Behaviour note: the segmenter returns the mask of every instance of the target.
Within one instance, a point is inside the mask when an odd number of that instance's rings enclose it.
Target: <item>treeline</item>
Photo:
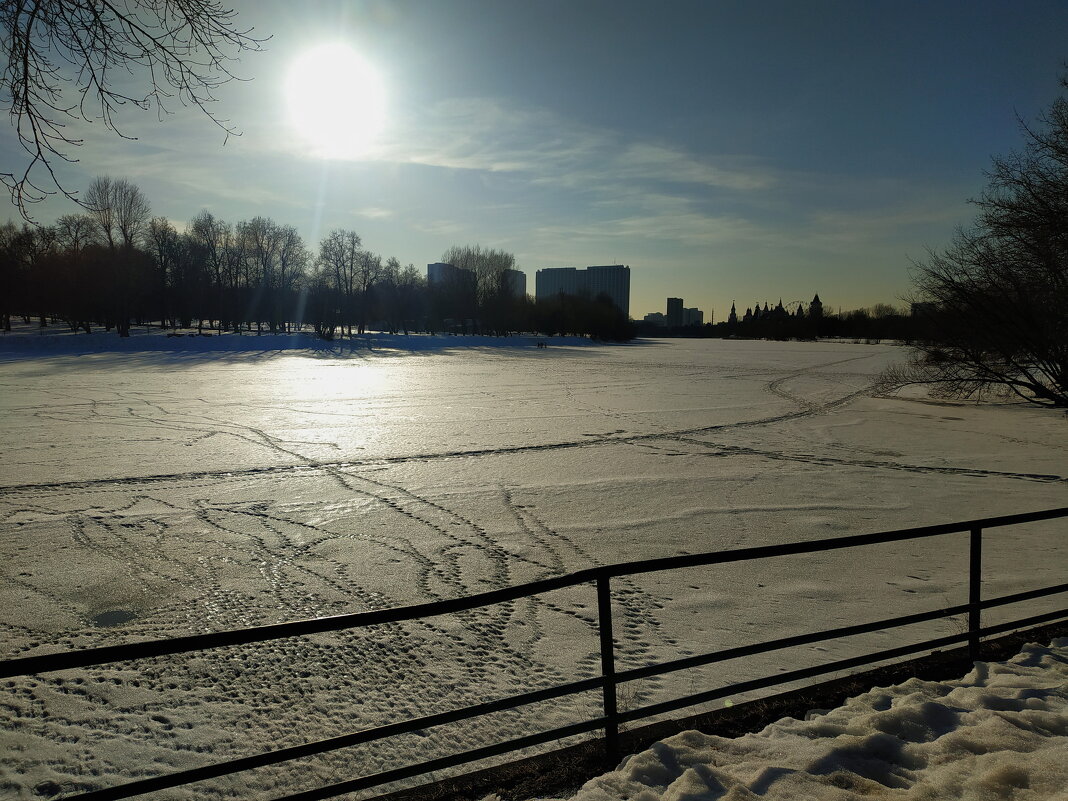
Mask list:
[[[724,323],[714,326],[715,336],[747,338],[762,338],[779,340],[829,338],[848,338],[868,340],[890,340],[911,341],[923,333],[914,318],[888,304],[877,304],[871,307],[842,312],[803,316],[789,315],[784,318],[771,317],[739,322],[734,325]]]
[[[404,334],[415,331],[505,335],[519,331],[629,339],[629,321],[604,299],[568,298],[539,303],[513,293],[504,274],[515,265],[513,255],[472,245],[449,248],[441,260],[463,268],[464,279],[429,285],[419,269],[366,250],[357,231],[334,229],[312,248],[293,227],[261,216],[231,224],[203,210],[180,232],[164,217],[152,216],[150,204],[137,186],[126,180],[98,176],[83,196],[84,212],[62,216],[52,226],[0,225],[0,313],[3,330],[10,331],[13,317],[44,326],[58,323],[88,333],[99,327],[128,337],[132,324],[213,332],[291,332],[310,327],[323,339],[363,333],[370,328]]]
[[[819,338],[847,338],[867,340],[896,340],[904,342],[913,342],[930,336],[930,318],[912,316],[888,304],[876,304],[875,306],[843,312],[804,316],[791,315],[781,316],[768,316],[762,318],[668,328],[646,323],[638,323],[638,334],[645,336],[790,340],[813,340]]]

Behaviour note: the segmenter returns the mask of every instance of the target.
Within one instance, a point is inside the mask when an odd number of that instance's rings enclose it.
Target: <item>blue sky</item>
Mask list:
[[[972,217],[966,200],[982,190],[990,157],[1021,146],[1016,114],[1030,121],[1056,97],[1068,52],[1068,4],[1057,2],[817,2],[602,2],[442,0],[435,2],[248,2],[236,5],[240,22],[271,38],[262,53],[246,53],[234,70],[247,79],[222,88],[216,110],[244,132],[228,141],[201,114],[179,108],[160,123],[154,113],[122,113],[119,121],[136,141],[118,140],[98,123],[78,128],[86,143],[60,174],[69,186],[81,189],[98,173],[131,178],[145,190],[155,212],[181,225],[204,207],[233,222],[260,214],[297,226],[310,245],[336,226],[357,230],[367,248],[422,267],[454,244],[478,244],[513,251],[532,288],[536,268],[625,262],[632,267],[632,315],[662,310],[669,294],[724,319],[732,302],[809,300],[816,291],[832,309],[899,301],[908,291],[909,262],[948,242],[954,228]],[[327,160],[316,157],[294,129],[283,88],[287,73],[301,53],[325,42],[346,42],[379,72],[386,94],[386,122],[376,142],[355,157]],[[43,223],[74,209],[70,202],[55,198],[34,210]],[[18,162],[10,130],[2,130],[0,147],[5,163]],[[359,104],[357,91],[336,101]]]

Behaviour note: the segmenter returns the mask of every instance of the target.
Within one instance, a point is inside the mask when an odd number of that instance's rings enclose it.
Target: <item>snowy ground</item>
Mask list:
[[[963,680],[937,682],[914,679],[895,687],[873,689],[830,711],[813,711],[803,721],[786,717],[759,732],[731,739],[690,731],[667,739],[625,760],[617,770],[589,781],[571,801],[746,801],[759,798],[768,801],[851,801],[862,798],[930,799],[934,801],[1004,799],[1016,801],[1056,801],[1068,798],[1068,639],[1057,640],[1049,648],[1031,644],[1009,662],[978,663]]]
[[[0,657],[273,622],[452,597],[608,562],[879,530],[1062,506],[1068,502],[1068,427],[1063,415],[1017,406],[988,407],[869,396],[874,377],[904,352],[888,345],[674,340],[599,347],[576,341],[536,349],[534,340],[396,338],[309,351],[300,339],[99,337],[0,337]],[[0,697],[0,798],[34,798],[213,762],[585,677],[598,671],[594,593],[577,588],[461,616],[17,680]],[[623,667],[964,601],[965,535],[930,541],[637,578],[617,584],[618,658]],[[199,798],[233,789],[245,798],[272,798],[280,787],[307,788],[595,715],[599,698],[592,694],[198,786]],[[955,629],[949,621],[628,685],[627,704],[642,704],[719,683],[812,664]],[[987,592],[995,594],[1062,581],[1067,564],[1063,521],[988,534]],[[1038,601],[1013,616],[1052,608]],[[190,788],[160,798],[191,798]]]

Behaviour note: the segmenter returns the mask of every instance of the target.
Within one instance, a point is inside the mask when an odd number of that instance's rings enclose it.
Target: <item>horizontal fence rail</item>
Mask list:
[[[285,748],[79,794],[67,798],[100,801],[128,798],[357,745],[580,693],[601,690],[603,716],[484,747],[284,797],[284,801],[307,801],[333,797],[597,730],[604,730],[606,755],[611,762],[618,759],[619,724],[687,708],[718,699],[967,642],[972,658],[978,657],[980,638],[1021,628],[1068,619],[1068,608],[985,627],[980,624],[982,610],[1068,592],[1068,582],[982,600],[982,530],[1068,517],[1068,506],[1055,509],[876,533],[703,553],[606,565],[519,585],[449,600],[205,634],[17,658],[0,662],[0,678],[90,667],[161,656],[251,644],[278,639],[389,624],[467,611],[583,584],[593,584],[597,594],[601,665],[600,676]],[[853,548],[965,532],[969,534],[968,602],[956,606],[791,636],[616,672],[614,661],[611,579],[654,572]],[[955,634],[742,682],[621,712],[617,704],[618,684],[730,660],[823,641],[910,625],[958,615],[968,615],[968,630]]]

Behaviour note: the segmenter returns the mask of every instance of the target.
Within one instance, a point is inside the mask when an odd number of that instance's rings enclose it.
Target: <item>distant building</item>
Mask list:
[[[572,268],[545,268],[537,271],[535,278],[535,295],[538,300],[547,300],[561,294],[595,298],[602,294],[607,296],[629,318],[630,268],[624,265],[608,265],[606,266],[590,266],[583,270]]]
[[[744,315],[739,316],[734,302],[732,302],[731,312],[728,318],[728,324],[744,323],[754,321],[762,321],[769,322],[777,320],[820,318],[823,314],[823,305],[817,293],[806,311],[802,302],[794,300],[785,305],[781,298],[773,309],[766,300],[762,306],[759,302],[752,307],[746,308]]]
[[[585,275],[580,275],[576,268],[546,268],[536,271],[535,280],[535,295],[538,300],[549,299],[561,294],[568,295],[577,295],[582,294],[585,287]]]
[[[607,295],[618,308],[629,318],[630,274],[630,266],[618,265],[607,265],[605,266],[590,266],[586,268],[587,284],[590,296],[595,298],[602,294]]]
[[[524,272],[512,269],[506,269],[504,272],[504,285],[513,297],[522,298],[526,296],[526,276]]]
[[[666,305],[665,323],[669,327],[676,328],[694,325],[702,325],[704,321],[704,313],[697,308],[684,308],[684,299],[668,297]]]
[[[684,324],[683,309],[683,299],[668,297],[666,304],[666,318],[668,327],[679,327]]]
[[[823,316],[823,305],[817,292],[814,297],[809,307],[809,311],[808,313],[809,317],[814,317],[818,318]]]
[[[466,277],[463,274],[471,272],[448,263],[431,263],[427,265],[427,278],[428,284],[444,284],[459,278]]]
[[[644,316],[643,321],[647,323],[662,327],[666,326],[667,324],[666,318],[664,314],[657,312],[649,313]]]

